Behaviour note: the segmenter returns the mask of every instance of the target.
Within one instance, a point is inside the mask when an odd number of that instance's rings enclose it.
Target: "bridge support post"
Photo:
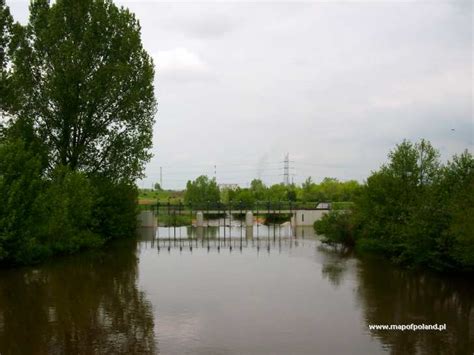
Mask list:
[[[253,214],[251,211],[247,211],[246,214],[245,218],[246,224],[247,227],[252,226],[253,226],[254,221]]]
[[[246,230],[246,238],[250,239],[253,238],[253,229],[254,219],[252,211],[247,211],[246,214],[245,218]]]
[[[143,211],[139,213],[138,218],[138,222],[139,227],[157,227],[157,221],[155,213],[152,209],[147,211]]]
[[[204,217],[203,212],[199,211],[196,214],[196,226],[199,227],[203,227],[204,223]]]

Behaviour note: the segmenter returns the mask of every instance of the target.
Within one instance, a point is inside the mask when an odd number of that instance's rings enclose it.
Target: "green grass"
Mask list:
[[[163,190],[159,191],[154,190],[150,189],[139,189],[139,201],[142,203],[155,204],[158,202],[161,204],[166,204],[169,202],[172,204],[178,204],[183,202],[184,191]]]

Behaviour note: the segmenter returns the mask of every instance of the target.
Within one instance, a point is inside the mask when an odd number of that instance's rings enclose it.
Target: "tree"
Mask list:
[[[219,189],[216,182],[214,178],[210,179],[206,176],[202,175],[197,178],[193,181],[188,181],[186,187],[186,191],[184,196],[184,200],[186,204],[190,205],[196,208],[206,208],[207,206],[212,207],[219,203],[220,199],[220,194]]]
[[[236,208],[253,208],[254,206],[256,201],[255,196],[252,189],[246,188],[242,188],[238,187],[238,188],[232,191],[229,191],[229,203],[233,204]]]
[[[0,46],[1,50],[0,111],[2,120],[0,134],[0,246],[0,264],[28,264],[54,254],[74,252],[82,248],[100,246],[108,239],[134,235],[136,229],[137,193],[134,180],[142,175],[144,164],[148,160],[156,104],[153,92],[153,62],[141,45],[139,23],[128,10],[116,7],[110,0],[57,0],[51,6],[48,0],[35,0],[31,2],[29,23],[25,26],[14,23],[4,0],[0,0]]]
[[[261,201],[265,199],[266,191],[267,193],[267,188],[263,182],[259,179],[253,179],[250,184],[250,189],[256,201]]]
[[[315,201],[314,191],[315,187],[315,185],[311,177],[309,177],[303,182],[302,187],[302,198],[304,202]]]
[[[318,200],[327,201],[339,201],[341,193],[341,183],[335,178],[325,177],[319,185],[319,193]]]
[[[419,143],[413,144],[405,139],[401,144],[397,145],[396,149],[390,152],[389,156],[390,162],[387,168],[389,173],[395,177],[401,179],[405,186],[419,186],[432,183],[436,178],[440,170],[439,154],[428,141],[422,139]]]
[[[42,166],[40,157],[30,150],[26,148],[24,143],[18,139],[14,141],[0,141],[0,201],[0,255],[0,264],[7,260],[25,260],[25,254],[33,254],[36,247],[33,231],[34,226],[40,221],[33,207],[44,186],[42,179]]]
[[[297,200],[297,196],[296,187],[293,185],[289,185],[287,188],[286,197],[288,201],[294,202]]]
[[[159,183],[155,183],[154,186],[154,190],[157,191],[162,191],[161,185]]]
[[[4,113],[8,106],[8,102],[10,101],[10,97],[8,97],[8,87],[10,83],[10,70],[9,66],[10,60],[10,47],[13,29],[13,19],[8,8],[5,4],[5,0],[0,0],[0,99],[0,113],[2,119]],[[0,129],[3,122],[0,121]]]
[[[340,214],[338,210],[315,224],[316,231],[326,234],[327,241],[337,243],[356,244],[359,250],[363,249],[375,251],[387,255],[395,261],[410,266],[426,266],[439,270],[474,270],[474,159],[468,151],[455,157],[443,168],[439,162],[439,154],[428,141],[423,140],[415,144],[405,140],[389,153],[389,162],[371,174],[363,186],[351,183],[351,187],[355,192],[355,201],[350,214]]]
[[[287,201],[287,190],[285,185],[281,184],[274,184],[268,189],[267,194],[267,201],[274,203],[282,201]]]
[[[474,156],[466,150],[460,155],[455,155],[443,170],[443,178],[440,184],[437,196],[444,208],[443,211],[448,220],[448,224],[440,239],[440,245],[446,249],[456,264],[474,269]]]
[[[389,153],[389,163],[370,176],[360,198],[357,202],[357,208],[363,235],[393,257],[397,261],[409,264],[433,264],[439,259],[436,253],[436,238],[440,232],[437,221],[441,219],[442,215],[433,194],[433,184],[439,172],[438,152],[425,140],[415,144],[405,140]]]
[[[16,104],[8,108],[12,126],[22,121],[30,125],[34,132],[47,147],[49,159],[49,171],[60,165],[89,174],[104,176],[115,181],[123,180],[132,181],[141,176],[145,162],[149,160],[155,109],[153,82],[154,72],[152,60],[141,45],[139,21],[125,8],[118,8],[109,0],[59,0],[50,5],[48,0],[36,0],[31,3],[29,23],[16,33],[15,47],[11,54],[11,84],[8,88],[8,94],[16,97]]]

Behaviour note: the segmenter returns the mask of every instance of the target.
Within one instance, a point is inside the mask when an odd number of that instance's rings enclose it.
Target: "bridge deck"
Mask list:
[[[159,214],[167,214],[168,212],[171,214],[194,214],[197,212],[201,212],[207,214],[219,214],[223,213],[230,214],[238,214],[245,213],[250,211],[254,214],[291,214],[297,211],[329,211],[326,209],[281,209],[283,210],[275,209],[241,209],[234,209],[228,210],[220,209],[204,210],[206,209],[187,210],[183,209],[173,208],[168,209],[164,207],[159,209]]]

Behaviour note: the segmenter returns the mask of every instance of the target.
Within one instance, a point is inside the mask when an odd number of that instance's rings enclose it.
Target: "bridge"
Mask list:
[[[241,221],[244,217],[246,226],[252,226],[255,222],[255,217],[284,216],[288,216],[292,226],[311,226],[331,209],[331,205],[327,203],[321,203],[311,206],[305,204],[279,203],[275,203],[253,204],[249,206],[242,204],[217,204],[213,205],[209,204],[197,206],[178,204],[161,204],[140,206],[142,210],[139,216],[139,225],[143,227],[152,227],[157,225],[160,216],[172,216],[176,219],[177,216],[189,216],[189,218],[196,227],[203,227],[206,225],[203,221],[218,218],[222,218],[225,226],[226,220],[231,221],[233,217],[238,217]]]

